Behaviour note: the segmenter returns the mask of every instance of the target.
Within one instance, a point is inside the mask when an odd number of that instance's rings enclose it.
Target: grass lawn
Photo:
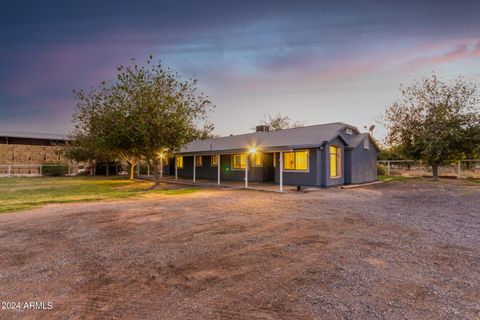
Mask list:
[[[196,188],[187,188],[167,190],[149,190],[154,182],[140,181],[132,181],[119,177],[44,177],[40,178],[0,178],[0,213],[26,209],[36,206],[52,203],[61,203],[87,201],[93,201],[115,199],[124,199],[156,194],[181,194],[194,192]]]

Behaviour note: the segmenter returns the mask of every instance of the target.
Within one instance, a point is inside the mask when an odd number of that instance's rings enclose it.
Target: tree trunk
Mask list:
[[[437,181],[439,179],[438,176],[438,166],[437,164],[433,164],[431,165],[432,169],[432,174],[433,180]]]
[[[160,158],[159,173],[160,178],[163,178],[163,158]]]
[[[134,179],[135,162],[136,161],[130,161],[128,162],[130,165],[130,174],[129,179],[132,180]]]
[[[158,160],[154,159],[152,160],[154,175],[154,188],[160,185],[160,175],[159,171]]]

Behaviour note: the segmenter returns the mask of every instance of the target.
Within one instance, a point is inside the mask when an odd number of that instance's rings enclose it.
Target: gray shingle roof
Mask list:
[[[193,141],[181,149],[180,153],[186,154],[191,153],[200,153],[234,151],[246,151],[253,146],[258,150],[284,150],[311,147],[315,147],[323,145],[325,141],[329,141],[337,137],[342,129],[349,127],[358,132],[355,127],[342,123],[341,122],[332,123],[308,126],[298,128],[286,129],[268,132],[260,132],[230,136],[217,138]]]

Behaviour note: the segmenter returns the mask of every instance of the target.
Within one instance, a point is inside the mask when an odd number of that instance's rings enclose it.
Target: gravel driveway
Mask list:
[[[349,190],[329,189],[308,193],[282,194],[252,191],[204,190],[193,194],[174,196],[159,196],[148,200],[59,205],[53,205],[30,211],[0,215],[0,301],[20,302],[22,310],[0,310],[0,319],[30,318],[87,319],[110,318],[135,319],[480,319],[480,184],[455,181],[430,182],[426,180],[395,181]],[[23,307],[24,302],[44,302],[43,310]]]

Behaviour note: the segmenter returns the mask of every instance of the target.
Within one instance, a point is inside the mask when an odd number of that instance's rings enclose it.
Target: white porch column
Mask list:
[[[193,159],[193,182],[196,182],[196,157],[194,154]]]
[[[174,160],[175,162],[175,180],[179,179],[178,178],[178,159],[176,155]]]
[[[246,157],[245,174],[245,188],[248,188],[248,177],[249,161],[249,154],[247,153]]]
[[[283,160],[284,162],[283,155],[283,151],[281,151],[280,154],[279,173],[279,191],[282,192],[283,192]]]
[[[217,156],[217,184],[220,185],[221,175],[221,157],[219,153]]]

